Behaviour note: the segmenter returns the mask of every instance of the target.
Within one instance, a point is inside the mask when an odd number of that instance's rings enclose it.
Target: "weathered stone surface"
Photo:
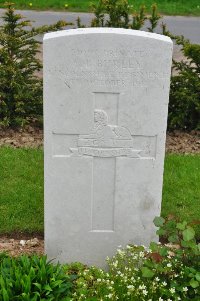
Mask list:
[[[134,30],[93,28],[72,30],[46,34],[44,38],[44,106],[45,128],[45,242],[47,255],[62,262],[80,261],[87,264],[105,265],[105,258],[114,254],[118,245],[125,245],[131,243],[148,245],[150,241],[155,240],[155,229],[153,225],[153,218],[160,213],[167,116],[170,72],[172,52],[172,41],[167,37]]]

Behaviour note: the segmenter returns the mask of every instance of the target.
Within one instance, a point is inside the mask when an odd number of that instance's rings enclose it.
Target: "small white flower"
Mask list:
[[[167,286],[167,283],[165,281],[161,284],[163,284],[163,286]]]
[[[129,285],[126,287],[130,290],[133,290],[134,288],[134,286],[133,285]]]
[[[147,290],[143,290],[142,292],[144,296],[145,294],[145,297],[148,293]]]
[[[158,301],[164,301],[160,296]]]
[[[156,276],[155,281],[159,282],[160,280],[158,276],[157,278]]]
[[[175,293],[175,288],[170,288],[169,290],[172,294]]]
[[[168,262],[167,267],[171,268],[169,267],[172,267],[172,265],[173,264],[169,263]]]
[[[188,288],[187,287],[183,287],[183,291],[186,292],[188,291]]]
[[[140,285],[139,288],[141,290],[145,290],[146,288],[147,287],[143,284],[144,285]]]

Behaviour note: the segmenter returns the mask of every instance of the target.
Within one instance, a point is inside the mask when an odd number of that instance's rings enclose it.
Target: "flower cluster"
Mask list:
[[[156,232],[165,236],[170,243],[163,245],[159,243],[152,242],[148,249],[144,246],[129,245],[125,248],[119,247],[114,258],[107,258],[108,272],[94,267],[88,268],[84,267],[77,269],[77,277],[72,301],[84,301],[82,300],[101,301],[173,301],[200,300],[200,244],[197,243],[195,237],[195,230],[186,222],[178,223],[173,219],[166,220],[160,217],[156,217],[153,222],[160,229]]]
[[[194,288],[188,282],[187,268],[175,254],[172,256],[171,250],[165,248],[166,256],[162,256],[162,260],[155,260],[156,253],[153,251],[142,246],[128,246],[124,249],[118,249],[116,255],[111,259],[107,259],[109,268],[108,273],[102,270],[94,267],[82,270],[78,275],[76,291],[74,293],[73,300],[94,300],[113,301],[117,300],[124,301],[177,301],[189,300],[193,298],[197,298],[192,300],[198,300],[198,297],[200,298],[200,291],[198,287]],[[158,247],[162,250],[162,246]]]

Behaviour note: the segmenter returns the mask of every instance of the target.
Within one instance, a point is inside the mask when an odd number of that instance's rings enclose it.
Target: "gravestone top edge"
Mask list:
[[[102,27],[104,28],[98,27],[100,28],[86,28],[70,29],[47,33],[44,36],[43,41],[45,41],[51,39],[63,37],[68,36],[80,35],[93,34],[116,34],[127,35],[131,36],[147,38],[157,40],[171,44],[173,44],[172,40],[169,37],[162,35],[154,33],[145,32],[145,31],[136,30],[120,28],[110,28]]]

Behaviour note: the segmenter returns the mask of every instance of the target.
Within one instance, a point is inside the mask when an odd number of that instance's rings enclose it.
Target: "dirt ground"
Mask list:
[[[13,256],[19,256],[23,254],[29,254],[27,255],[35,254],[40,255],[44,254],[44,240],[41,238],[37,237],[26,239],[18,239],[10,238],[3,236],[4,237],[0,237],[0,252],[5,252],[10,255]]]
[[[0,146],[7,145],[16,148],[24,147],[33,148],[38,148],[43,146],[43,133],[42,129],[32,127],[28,126],[23,130],[15,131],[11,129],[6,130],[0,129]],[[193,131],[189,133],[178,131],[176,131],[171,133],[167,133],[166,148],[167,153],[181,153],[185,154],[190,153],[200,153],[200,131]]]

